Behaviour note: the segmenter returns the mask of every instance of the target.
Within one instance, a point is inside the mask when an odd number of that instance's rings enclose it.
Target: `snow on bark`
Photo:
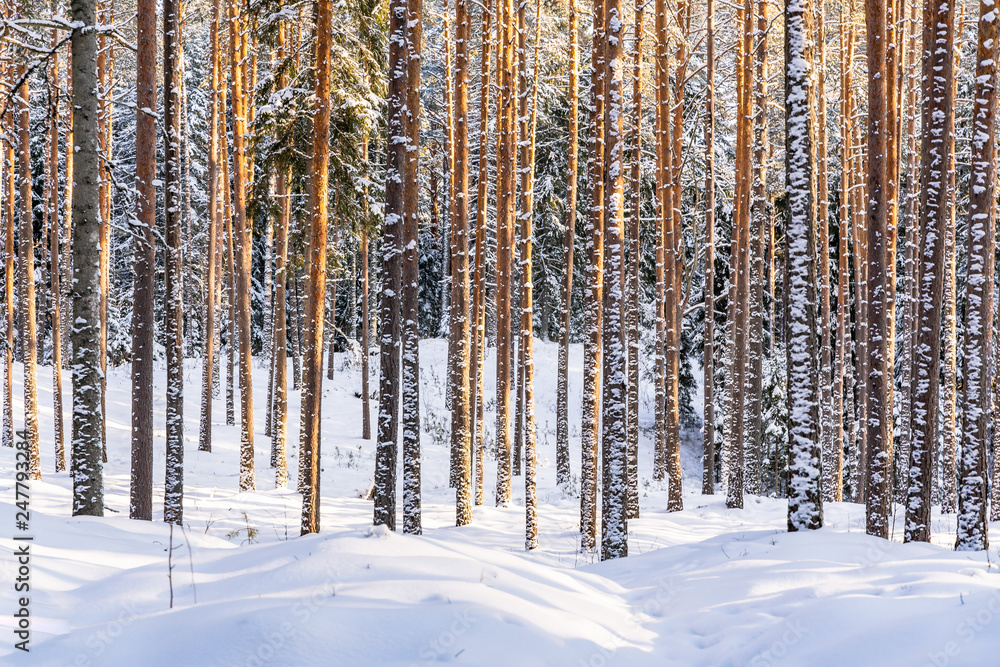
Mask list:
[[[786,128],[786,187],[788,203],[786,238],[789,271],[788,316],[789,468],[788,527],[790,531],[820,528],[823,519],[820,474],[818,407],[818,369],[816,365],[816,313],[813,257],[814,221],[812,172],[814,160],[810,111],[811,97],[811,15],[808,0],[785,0]]]

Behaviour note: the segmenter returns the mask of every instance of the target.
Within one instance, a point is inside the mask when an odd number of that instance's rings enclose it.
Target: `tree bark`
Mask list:
[[[323,364],[323,316],[326,275],[328,210],[330,95],[331,56],[329,39],[332,27],[332,0],[319,0],[316,17],[315,106],[313,132],[312,160],[310,169],[311,187],[311,218],[308,251],[309,255],[305,331],[304,382],[302,423],[304,430],[302,441],[302,453],[306,460],[301,529],[302,534],[320,532],[320,459]]]
[[[987,503],[988,413],[990,405],[990,380],[988,371],[992,344],[992,303],[994,260],[995,189],[996,185],[994,133],[997,103],[996,90],[996,60],[998,56],[996,7],[992,0],[981,0],[978,36],[975,99],[973,112],[972,165],[969,182],[967,293],[965,315],[962,449],[958,495],[958,521],[956,550],[985,550],[988,546],[986,513]]]
[[[72,448],[73,470],[73,515],[104,516],[102,467],[101,463],[103,414],[101,409],[100,320],[100,180],[101,164],[98,115],[96,56],[97,45],[95,0],[73,0],[72,11],[74,24],[91,29],[75,29],[72,34],[73,70],[74,161],[73,168],[73,267],[73,408]],[[33,376],[34,342],[33,281],[29,281],[24,295],[28,298],[25,385],[27,391],[29,371]],[[25,276],[32,276],[30,208],[28,210],[21,239]],[[22,112],[22,143],[27,144],[27,107]],[[30,202],[30,193],[26,198],[27,183],[22,180],[22,202]],[[27,83],[21,91],[27,103]]]
[[[904,541],[930,541],[930,530],[933,450],[937,445],[938,431],[941,309],[945,266],[945,238],[948,222],[948,209],[944,202],[947,195],[949,155],[954,124],[953,48],[954,42],[954,3],[924,6],[923,71],[924,101],[922,113],[920,230],[921,238],[919,261],[916,347],[914,351],[913,376],[918,380],[912,396],[911,416],[912,430]]]
[[[814,253],[813,247],[815,224],[813,202],[814,143],[810,109],[813,96],[811,77],[812,61],[812,18],[809,0],[785,0],[786,142],[786,186],[788,201],[786,243],[789,272],[788,311],[789,333],[788,345],[789,447],[789,476],[788,531],[820,528],[823,520],[820,472],[821,460],[818,423],[819,375],[816,360],[816,309]]]

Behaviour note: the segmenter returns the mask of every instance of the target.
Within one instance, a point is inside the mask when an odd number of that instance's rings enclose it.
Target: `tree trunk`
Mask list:
[[[626,293],[622,303],[623,308],[628,303],[626,320],[628,365],[627,377],[627,519],[639,519],[638,476],[640,349],[639,304],[640,300],[639,266],[640,260],[641,186],[641,146],[642,88],[642,31],[644,16],[643,0],[638,0],[634,9],[634,28],[631,127],[630,147],[631,155],[630,192],[630,215],[628,231],[628,256]]]
[[[241,415],[240,476],[240,490],[251,490],[255,487],[254,474],[254,423],[252,385],[250,276],[252,247],[247,212],[247,193],[252,186],[249,176],[246,149],[246,137],[248,133],[248,96],[253,92],[246,87],[246,70],[248,57],[248,19],[238,6],[230,5],[231,69],[233,136],[233,240],[235,251],[236,330],[239,347],[240,409]],[[324,35],[318,26],[316,34]],[[317,77],[321,73],[317,67]]]
[[[480,506],[483,502],[483,458],[485,453],[484,442],[484,373],[486,339],[485,322],[485,270],[487,205],[489,164],[488,155],[488,114],[490,87],[490,59],[491,49],[490,28],[493,6],[492,1],[488,0],[482,10],[480,92],[480,132],[477,188],[476,237],[475,245],[476,251],[473,284],[473,336],[470,354],[472,366],[470,376],[472,387],[471,408],[473,415],[471,427],[475,464],[474,503]]]
[[[72,8],[73,22],[92,29],[75,29],[72,34],[73,70],[74,161],[72,176],[75,186],[73,192],[73,346],[73,393],[74,415],[72,431],[73,487],[73,515],[104,516],[102,467],[101,463],[103,414],[101,409],[100,322],[100,183],[101,163],[98,118],[99,111],[96,67],[97,35],[93,27],[97,22],[95,0],[75,0]],[[29,373],[33,376],[34,358],[34,322],[32,281],[28,282],[25,294],[28,300],[27,320],[25,388],[27,392]],[[32,277],[30,207],[23,221],[21,244],[25,275]],[[22,146],[27,146],[27,107],[22,112]],[[22,204],[31,200],[26,181],[22,181]],[[21,91],[27,103],[27,82]],[[36,409],[26,396],[27,409]],[[26,431],[32,429],[26,417]],[[37,442],[37,422],[34,426]]]
[[[715,493],[715,425],[714,396],[715,372],[714,349],[715,301],[715,147],[714,137],[715,115],[715,51],[714,0],[707,0],[706,47],[706,99],[704,129],[705,155],[705,265],[704,310],[705,318],[703,363],[704,379],[704,423],[702,493],[707,496]]]
[[[205,301],[205,346],[203,360],[203,381],[199,438],[199,450],[210,452],[212,443],[212,421],[213,387],[215,379],[215,322],[217,269],[216,252],[218,245],[218,227],[222,215],[220,198],[219,155],[219,91],[220,85],[219,0],[213,0],[210,31],[210,131],[209,149],[207,157],[208,177],[208,235]]]
[[[53,92],[49,134],[48,173],[46,182],[49,229],[45,231],[49,238],[50,280],[52,299],[50,307],[52,342],[53,402],[53,414],[55,457],[55,472],[63,472],[66,468],[63,419],[62,384],[62,374],[60,258],[59,235],[60,230],[59,207],[59,115],[58,92],[60,80],[57,54],[53,54],[50,65],[49,75]],[[57,32],[53,29],[52,36],[53,49],[58,45]]]
[[[164,100],[165,187],[164,194],[165,218],[165,337],[167,380],[166,413],[166,462],[164,508],[164,521],[181,525],[183,515],[183,327],[183,308],[180,217],[181,197],[180,114],[179,50],[181,42],[179,8],[176,0],[164,0],[163,15],[163,44]]]
[[[156,136],[155,117],[149,110],[156,110],[156,0],[142,0],[137,5],[137,106],[136,137],[136,219],[144,232],[136,235],[133,302],[131,474],[130,495],[130,518],[152,520],[153,361],[154,329],[155,220]]]
[[[913,391],[911,413],[912,432],[904,541],[930,541],[930,531],[933,451],[938,439],[938,430],[941,311],[945,265],[945,239],[948,223],[948,207],[944,205],[947,192],[951,142],[939,139],[952,135],[954,125],[954,88],[953,84],[954,4],[947,3],[939,5],[926,5],[924,13],[923,75],[924,95],[921,155],[921,240],[919,260],[916,346],[914,351],[913,376],[919,380]]]
[[[604,0],[604,26],[602,32],[602,43],[605,91],[604,151],[605,179],[605,217],[603,271],[608,278],[605,296],[603,326],[603,393],[602,440],[603,448],[602,471],[602,560],[624,557],[628,554],[627,504],[628,496],[627,472],[628,446],[626,430],[627,412],[627,369],[626,328],[622,316],[621,302],[624,297],[621,281],[617,278],[621,272],[621,250],[624,243],[624,140],[623,131],[624,101],[624,37],[621,0]]]
[[[38,424],[36,340],[36,320],[33,237],[33,217],[29,114],[30,96],[26,66],[22,65],[19,70],[20,85],[19,138],[19,154],[18,158],[20,197],[19,272],[19,296],[21,303],[21,340],[24,367],[23,378],[24,402],[24,439],[28,446],[30,479],[35,480],[41,479]]]
[[[380,358],[379,404],[374,495],[374,524],[396,530],[396,494],[399,406],[399,348],[397,344],[401,336],[400,307],[402,232],[405,204],[406,146],[403,141],[387,142],[385,220],[383,226],[382,251],[382,286],[379,311],[380,322],[379,333]],[[390,0],[388,71],[388,136],[405,137],[407,129],[406,109],[408,76],[407,13],[407,0]]]
[[[418,180],[421,113],[420,107],[421,74],[422,0],[409,0],[408,8],[407,44],[409,48],[406,96],[407,122],[406,126],[407,152],[404,198],[406,214],[402,231],[401,311],[403,320],[401,336],[401,403],[403,458],[403,532],[410,534],[422,534],[422,510],[420,454],[419,375],[419,346],[418,313],[419,263],[418,240],[419,224],[418,203],[419,199]]]
[[[592,62],[593,69],[591,110],[592,128],[588,160],[589,182],[591,198],[586,240],[587,262],[586,338],[584,347],[583,410],[581,433],[582,464],[581,471],[581,549],[585,551],[596,548],[598,531],[597,507],[598,485],[598,454],[600,442],[600,399],[602,355],[604,252],[603,232],[604,224],[604,166],[606,79],[605,52],[606,39],[605,0],[594,0]]]
[[[310,172],[311,186],[308,279],[305,327],[304,383],[302,415],[303,434],[302,443],[302,454],[306,461],[304,483],[301,534],[314,533],[320,531],[320,459],[323,364],[323,321],[327,252],[329,158],[330,93],[331,58],[329,38],[332,27],[332,0],[320,0],[317,6],[315,72],[316,78],[312,157]]]
[[[992,344],[992,304],[994,257],[995,190],[996,186],[994,132],[997,103],[995,87],[998,55],[996,9],[992,0],[981,0],[978,37],[975,99],[973,112],[972,165],[969,182],[967,295],[965,313],[962,455],[958,493],[958,521],[956,549],[970,551],[985,550],[988,545],[986,513],[987,499],[988,419],[990,392],[989,364]]]
[[[497,389],[496,394],[497,424],[496,431],[497,465],[496,505],[503,508],[509,504],[511,493],[511,389],[510,384],[512,356],[511,332],[512,324],[511,280],[513,272],[512,252],[516,222],[514,213],[515,205],[516,140],[515,97],[517,73],[514,55],[515,29],[514,0],[500,0],[498,15],[498,69],[500,73],[500,92],[498,98],[498,120],[499,150],[497,158],[498,185],[497,204],[497,257],[496,261],[497,309],[496,334],[497,338],[496,375]]]
[[[789,444],[789,474],[788,531],[820,528],[823,520],[820,472],[821,468],[818,418],[819,376],[816,361],[816,297],[815,293],[813,180],[814,152],[810,113],[812,98],[811,68],[812,62],[812,18],[808,0],[785,0],[786,120],[786,186],[788,202],[786,241],[789,272],[788,310],[789,332],[788,348]]]
[[[452,357],[455,365],[452,369],[453,386],[452,401],[452,449],[456,454],[456,525],[465,525],[471,522],[473,509],[471,431],[470,359],[469,264],[469,221],[468,198],[469,183],[468,114],[468,61],[469,21],[467,0],[456,0],[456,55],[454,119],[455,123],[453,177],[454,193],[451,240],[454,249],[452,260],[452,291],[450,308]]]

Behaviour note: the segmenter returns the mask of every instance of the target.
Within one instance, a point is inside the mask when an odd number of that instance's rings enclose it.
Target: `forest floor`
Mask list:
[[[933,544],[902,545],[902,520],[898,506],[891,542],[864,535],[864,507],[843,502],[825,506],[825,528],[811,533],[787,534],[784,501],[748,497],[745,510],[726,510],[723,495],[701,496],[698,434],[692,433],[684,451],[685,511],[667,514],[665,484],[651,480],[651,398],[644,386],[640,478],[642,518],[630,522],[629,558],[601,563],[578,552],[579,499],[555,486],[555,344],[535,343],[538,411],[540,549],[524,553],[523,477],[515,477],[512,507],[494,508],[495,464],[486,460],[486,505],[476,508],[473,525],[454,528],[454,491],[447,486],[447,422],[444,409],[445,343],[437,339],[421,344],[423,430],[423,536],[410,536],[371,529],[372,502],[363,499],[373,480],[374,442],[361,440],[360,371],[345,358],[324,391],[322,456],[322,533],[298,538],[300,498],[293,490],[275,490],[263,424],[267,368],[257,368],[255,398],[257,491],[238,494],[239,426],[226,426],[224,393],[215,401],[213,453],[197,451],[201,363],[189,360],[185,376],[186,426],[184,529],[172,531],[161,522],[164,460],[164,373],[156,371],[154,522],[128,520],[130,384],[128,367],[109,371],[105,518],[70,518],[70,475],[53,473],[51,368],[41,367],[39,383],[43,481],[31,483],[30,656],[15,649],[16,599],[14,452],[0,449],[0,591],[0,664],[142,666],[366,665],[657,666],[996,665],[1000,651],[1000,570],[985,553],[953,553],[954,518],[935,514]],[[579,470],[580,348],[574,345],[571,366],[571,427],[574,473]],[[289,393],[289,443],[297,443],[299,393]],[[289,476],[297,471],[296,447],[290,446]],[[492,398],[492,373],[487,374],[487,398]],[[171,538],[173,571],[167,578]]]

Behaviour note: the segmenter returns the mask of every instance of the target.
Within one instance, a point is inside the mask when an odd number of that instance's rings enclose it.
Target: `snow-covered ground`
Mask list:
[[[173,530],[173,609],[168,574],[169,527],[162,523],[164,373],[157,370],[154,522],[128,520],[130,385],[128,368],[112,369],[109,379],[105,518],[70,518],[70,476],[53,473],[51,368],[40,368],[43,481],[31,484],[31,652],[15,650],[14,452],[0,449],[0,578],[2,582],[0,664],[152,666],[239,665],[396,665],[599,666],[604,665],[751,666],[896,665],[909,667],[1000,664],[1000,555],[953,553],[954,517],[934,516],[934,545],[901,545],[902,519],[897,515],[892,543],[864,535],[864,507],[843,503],[826,506],[826,527],[810,534],[786,534],[784,502],[748,497],[745,510],[726,510],[723,496],[700,496],[700,464],[695,446],[685,449],[685,511],[667,514],[665,485],[651,480],[651,395],[644,385],[640,480],[642,519],[630,522],[630,557],[604,564],[578,552],[578,498],[555,487],[555,344],[535,342],[538,412],[540,549],[524,553],[523,478],[515,478],[515,501],[509,509],[493,508],[494,463],[486,461],[486,501],[469,527],[454,528],[454,492],[447,487],[447,421],[444,411],[445,343],[428,340],[421,345],[423,424],[423,537],[371,529],[371,502],[363,499],[373,474],[374,443],[360,439],[359,371],[344,358],[334,381],[327,381],[323,406],[322,533],[298,538],[300,498],[294,491],[275,490],[262,428],[267,369],[257,369],[255,394],[257,491],[237,494],[239,429],[224,424],[224,396],[216,398],[213,453],[197,451],[200,362],[187,364],[184,530]],[[574,346],[571,366],[573,471],[579,470],[580,353]],[[298,392],[290,393],[289,441],[297,443]],[[487,374],[487,400],[492,398],[493,378]],[[298,469],[293,446],[288,471]]]

